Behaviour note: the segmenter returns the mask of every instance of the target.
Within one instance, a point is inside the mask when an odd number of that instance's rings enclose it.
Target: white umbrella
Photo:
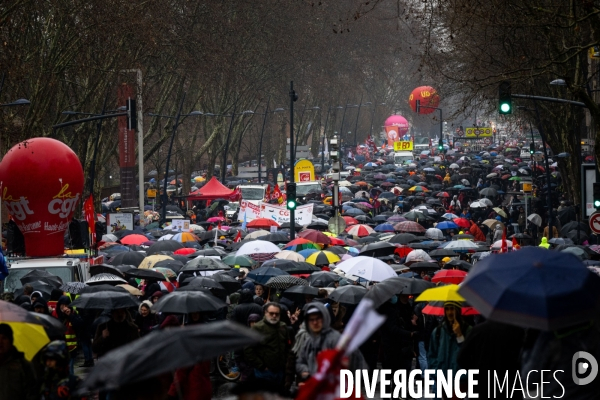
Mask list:
[[[397,276],[396,272],[387,264],[382,261],[375,258],[363,256],[358,256],[342,262],[337,265],[337,268],[341,269],[347,275],[354,275],[366,280],[380,282],[388,278]]]
[[[117,242],[118,240],[118,239],[115,235],[111,234],[104,234],[101,240],[105,242]]]
[[[172,234],[168,234],[163,236],[162,236],[157,240],[160,241],[171,240],[174,235]]]
[[[351,182],[344,180],[345,181],[340,181],[339,184],[340,187],[344,187],[351,186],[352,184]]]
[[[498,176],[498,174],[496,173],[491,173],[487,175],[486,178],[494,178]]]
[[[206,230],[201,226],[196,224],[192,224],[189,226],[189,230],[192,231],[200,231],[202,232]]]
[[[461,182],[462,184],[466,186],[470,186],[470,182],[466,179],[462,179]]]
[[[493,205],[492,201],[487,198],[483,198],[478,200],[479,203],[485,206],[491,206]]]
[[[274,254],[281,252],[280,248],[274,244],[268,241],[260,240],[255,240],[244,244],[240,247],[236,253],[236,255],[265,254],[271,253]]]
[[[441,230],[436,228],[428,228],[425,233],[425,237],[436,240],[436,239],[443,240],[444,238],[444,236]]]
[[[499,241],[494,242],[492,246],[491,245],[491,249],[496,250],[497,250],[501,249],[502,245],[502,240],[497,240]],[[512,241],[510,240],[506,240],[507,246],[507,248],[512,248],[513,246]]]
[[[408,254],[406,258],[405,263],[412,262],[424,262],[431,261],[432,259],[424,250],[420,249],[416,249],[408,253]]]
[[[449,242],[443,246],[444,249],[453,250],[461,250],[465,251],[477,249],[479,246],[472,241],[470,240],[456,240]]]
[[[450,164],[449,168],[454,169],[458,169],[461,167],[457,164],[455,163],[451,163],[453,164]]]
[[[244,238],[247,239],[256,239],[263,236],[270,234],[271,233],[265,230],[258,230],[249,234]]]
[[[369,193],[363,190],[364,191],[358,191],[355,195],[354,197],[356,198],[360,198],[364,197],[368,198],[369,197]]]
[[[531,213],[527,218],[530,222],[538,226],[538,227],[542,225],[542,217],[535,213]]]
[[[476,201],[474,203],[473,201],[470,205],[471,208],[483,208],[486,206],[480,203],[482,202]]]
[[[303,256],[296,252],[288,250],[283,250],[274,256],[274,258],[278,259],[282,259],[301,262],[305,261],[305,259]]]

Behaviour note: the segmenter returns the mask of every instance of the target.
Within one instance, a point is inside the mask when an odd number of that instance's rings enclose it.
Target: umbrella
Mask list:
[[[161,281],[165,280],[165,276],[161,273],[153,270],[147,269],[131,269],[126,272],[127,275],[132,277],[149,280]]]
[[[448,229],[458,229],[458,225],[451,221],[445,221],[438,223],[436,226],[436,228],[441,230]]]
[[[248,273],[247,278],[259,284],[266,284],[270,278],[277,276],[284,275],[289,275],[288,273],[278,268],[272,267],[260,267],[260,268],[253,270]]]
[[[112,274],[106,273],[100,273],[100,274],[93,276],[84,283],[88,285],[107,284],[126,284],[127,282],[126,280],[118,276]]]
[[[595,319],[600,311],[600,299],[597,289],[600,285],[600,277],[590,272],[580,260],[570,254],[547,251],[537,248],[524,247],[521,251],[497,255],[483,259],[461,285],[460,293],[478,310],[488,319],[528,328],[551,331],[565,328]]]
[[[120,242],[125,245],[141,245],[141,244],[146,242],[149,240],[146,236],[139,234],[131,234],[126,236],[125,236],[120,239]]]
[[[61,278],[48,272],[44,270],[38,269],[34,269],[25,274],[21,279],[20,277],[20,282],[24,285],[30,283],[38,281],[59,288],[63,283]]]
[[[97,275],[101,273],[105,273],[115,275],[120,277],[125,278],[124,271],[120,268],[124,268],[124,266],[116,266],[104,264],[97,264],[89,266],[90,275],[93,276]],[[129,265],[129,269],[136,268]]]
[[[149,247],[146,251],[147,255],[151,255],[166,251],[167,252],[172,252],[184,247],[181,243],[173,240],[166,240],[162,241],[159,241]]]
[[[13,344],[19,351],[23,352],[27,360],[32,360],[39,350],[50,342],[49,334],[49,330],[52,330],[51,334],[61,333],[61,327],[52,323],[52,319],[47,319],[42,315],[27,311],[20,306],[4,301],[0,301],[0,323],[5,323],[12,327],[13,333]],[[64,327],[62,327],[62,333],[64,336]]]
[[[433,262],[425,261],[421,261],[410,265],[409,268],[414,271],[436,271],[440,269],[440,267],[437,263]]]
[[[431,281],[435,283],[439,282],[457,284],[461,283],[465,278],[467,274],[465,271],[449,269],[445,269],[439,271],[435,273]]]
[[[374,301],[376,307],[378,307],[390,299],[394,295],[401,293],[411,295],[417,295],[430,288],[434,287],[434,284],[420,279],[400,277],[396,276],[385,280],[370,287],[365,297]]]
[[[332,283],[340,280],[340,276],[335,273],[326,271],[318,272],[313,273],[309,276],[306,279],[309,285],[315,287],[325,287]]]
[[[330,240],[328,236],[317,230],[307,229],[298,233],[297,235],[299,238],[303,238],[316,243],[324,245],[325,244],[330,244]]]
[[[420,233],[425,232],[425,228],[416,222],[410,221],[406,221],[398,223],[394,227],[394,229],[399,232],[411,232]]]
[[[387,241],[390,243],[395,243],[405,245],[417,239],[417,236],[414,235],[409,233],[402,233],[394,236]]]
[[[498,195],[497,190],[491,187],[488,187],[483,189],[478,193],[483,196],[487,196],[494,197]]]
[[[388,223],[386,223],[378,225],[373,229],[377,232],[394,232],[394,227],[392,224]]]
[[[484,221],[483,220],[483,224],[487,226],[489,228],[493,230],[495,230],[498,225],[503,229],[504,229],[504,224],[501,222],[495,219],[488,219]]]
[[[527,218],[530,222],[538,226],[539,227],[541,227],[542,223],[542,217],[535,213],[531,213]]]
[[[441,230],[436,228],[428,228],[425,233],[425,237],[435,240],[444,240],[444,236]]]
[[[454,284],[443,286],[428,289],[421,293],[414,301],[453,301],[462,302],[466,300],[458,293],[459,286]]]
[[[465,251],[474,250],[478,248],[479,246],[470,240],[458,240],[454,241],[448,242],[441,247],[447,250],[458,251]]]
[[[457,218],[452,221],[453,222],[461,228],[470,228],[471,224],[470,223],[467,219],[463,218]]]
[[[265,286],[276,289],[281,289],[285,290],[290,288],[294,286],[308,286],[308,282],[304,279],[289,275],[282,275],[278,276],[275,276],[271,278],[266,282]]]
[[[284,248],[287,250],[298,251],[306,249],[314,249],[321,250],[322,246],[316,243],[301,237],[299,237],[287,243]]]
[[[469,272],[473,265],[463,260],[455,259],[449,261],[444,265],[444,269],[454,269],[454,270],[458,269],[467,272]]]
[[[371,257],[361,256],[357,256],[340,263],[336,266],[348,275],[353,275],[369,281],[375,281],[379,282],[391,277],[397,276],[394,270],[387,264],[380,260]]]
[[[319,289],[317,287],[309,286],[299,285],[290,287],[283,292],[282,296],[287,298],[297,303],[305,303],[305,296],[317,297]]]
[[[193,325],[180,328],[174,328],[155,331],[127,345],[109,352],[101,358],[80,386],[80,393],[98,390],[114,390],[120,387],[145,380],[156,376],[194,365],[202,361],[209,360],[224,353],[257,344],[262,340],[262,336],[250,329],[229,321],[219,321],[206,324]]]
[[[200,241],[199,237],[192,233],[188,232],[182,232],[175,234],[171,239],[171,240],[176,241],[180,243],[196,243],[200,242]]]
[[[130,251],[132,252],[125,252],[116,254],[111,260],[110,258],[109,264],[114,265],[132,265],[138,267],[143,260],[146,256],[146,253],[140,252]]]
[[[368,290],[362,286],[352,285],[338,287],[329,294],[328,298],[336,302],[355,305],[359,303],[366,294]]]
[[[222,262],[230,266],[251,267],[256,263],[253,259],[245,255],[240,255],[230,254],[222,259]]]
[[[169,256],[156,254],[157,255],[151,255],[147,257],[145,257],[143,261],[140,263],[138,268],[143,269],[145,269],[154,268],[158,262],[164,261],[167,260],[174,261],[174,259],[173,258]]]
[[[493,208],[493,210],[499,215],[504,218],[507,218],[507,213],[506,215],[505,211],[498,207]],[[530,216],[531,218],[531,215],[538,215],[536,214],[531,214]]]
[[[407,263],[410,262],[427,262],[432,260],[431,258],[424,250],[420,249],[416,249],[407,254],[405,262]]]
[[[328,251],[320,251],[310,255],[310,256],[306,258],[306,262],[318,266],[326,266],[330,264],[333,264],[340,261],[340,257],[336,254],[332,252]]]
[[[357,225],[354,225],[348,228],[347,228],[346,232],[352,236],[363,237],[370,235],[370,234],[375,232],[372,228],[367,225],[361,224]]]
[[[152,307],[153,311],[169,313],[184,314],[195,312],[213,312],[218,310],[227,306],[223,301],[216,297],[200,291],[176,291],[161,297]]]
[[[391,254],[393,254],[397,247],[390,243],[386,242],[377,242],[373,243],[369,243],[361,249],[359,254],[362,256],[377,257],[381,257],[388,256]]]
[[[269,235],[270,233],[269,231],[263,230],[262,229],[250,233],[247,235],[246,235],[245,239],[257,239],[261,237]]]
[[[444,306],[444,302],[430,302],[423,308],[422,313],[428,315],[442,317],[445,315]],[[461,315],[465,316],[476,315],[480,315],[480,313],[474,308],[464,303],[461,309]]]
[[[80,282],[67,282],[60,287],[60,290],[72,294],[79,294],[83,289],[87,287],[86,283]]]
[[[262,262],[273,257],[276,254],[280,252],[280,248],[274,244],[270,242],[262,240],[254,240],[246,243],[237,250],[236,255],[247,255],[254,259],[254,260]]]
[[[201,256],[189,261],[179,272],[188,271],[202,271],[223,270],[227,270],[231,268],[228,265],[222,262],[221,260],[213,258]]]
[[[127,293],[125,289],[118,289],[123,292],[104,291],[93,293],[83,293],[71,303],[71,306],[83,309],[97,309],[101,310],[108,309],[118,309],[136,307],[140,304],[138,300],[128,293]]]
[[[293,261],[305,261],[305,258],[301,255],[300,254],[293,251],[288,250],[284,250],[274,256],[274,259],[288,260]]]
[[[279,224],[275,221],[269,218],[257,218],[247,224],[248,229],[249,228],[263,228],[267,229],[271,227],[279,227]]]

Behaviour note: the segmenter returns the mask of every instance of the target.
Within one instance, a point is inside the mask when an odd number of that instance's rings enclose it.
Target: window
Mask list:
[[[13,269],[9,269],[9,273],[8,277],[4,280],[4,292],[13,292],[17,289],[21,288],[22,286],[20,279],[25,275],[33,270],[44,270],[48,272],[61,278],[65,282],[69,282],[74,281],[77,279],[74,275],[74,267],[56,267],[46,268],[43,267],[39,268],[31,268]]]

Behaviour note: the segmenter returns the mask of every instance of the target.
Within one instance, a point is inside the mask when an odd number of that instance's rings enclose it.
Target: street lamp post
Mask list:
[[[356,119],[355,123],[354,138],[354,147],[358,146],[357,145],[357,128],[359,119],[360,111],[361,108],[363,104],[362,103],[363,96],[361,93],[360,103],[359,101],[358,107]]]

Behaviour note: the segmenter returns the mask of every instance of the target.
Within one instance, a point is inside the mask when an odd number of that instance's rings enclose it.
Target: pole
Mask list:
[[[372,115],[370,127],[369,134],[370,137],[372,137],[372,132],[373,124],[374,120],[375,110],[377,103],[375,102],[374,101],[373,106]]]
[[[144,141],[143,118],[142,93],[143,84],[142,77],[142,73],[141,69],[136,69],[137,79],[137,104],[138,110],[137,127],[138,133],[137,137],[138,143],[138,183],[139,189],[138,193],[139,197],[139,205],[140,221],[143,220],[144,207],[145,203],[144,172]]]
[[[552,199],[550,181],[550,171],[548,159],[548,153],[547,153],[545,137],[542,126],[539,110],[537,103],[534,98],[535,111],[538,123],[538,127],[542,141],[544,156],[546,177],[547,191],[548,213],[549,217],[548,222],[548,231],[549,239],[553,238],[553,214]]]
[[[325,135],[323,132],[322,141],[322,145],[321,170],[321,174],[322,176],[325,175],[325,164],[324,166],[325,158]]]
[[[359,118],[360,110],[362,103],[363,95],[361,94],[360,102],[358,106],[357,116],[356,118],[354,134],[354,147],[358,146],[357,145],[357,127]]]
[[[266,124],[267,116],[269,108],[270,101],[270,97],[269,96],[265,112],[263,121],[263,125],[261,131],[259,146],[258,165],[258,183],[261,184],[262,162],[262,148],[263,136]]]
[[[100,135],[102,124],[102,118],[97,123],[97,128],[94,146],[94,150],[93,157],[91,162],[90,171],[90,182],[89,191],[93,196],[94,190],[94,186],[96,163],[98,146]],[[108,100],[109,92],[107,89],[107,92],[101,113],[100,115],[104,115],[106,111],[106,105]]]
[[[290,90],[289,94],[290,98],[290,183],[295,183],[294,168],[295,161],[294,136],[294,103],[297,99],[296,94],[293,87],[293,81],[290,81]],[[290,240],[295,240],[295,210],[290,210]]]
[[[343,129],[345,118],[345,116],[349,99],[348,98],[344,107],[343,117],[342,120],[340,130],[340,139],[343,134]]]
[[[443,113],[442,108],[438,108],[438,109],[440,113],[440,139],[443,140]]]
[[[234,120],[235,116],[235,112],[237,107],[237,102],[234,106],[233,113],[232,113],[230,125],[228,133],[226,138],[226,142],[223,157],[223,165],[221,171],[221,183],[225,185],[225,180],[227,168],[227,155],[229,148],[230,137],[233,127]]]
[[[164,187],[162,197],[162,202],[161,223],[164,224],[166,223],[166,208],[168,199],[167,188],[168,183],[169,167],[173,144],[176,133],[178,127],[183,105],[186,95],[184,91],[178,110],[173,127],[172,132],[169,148],[167,155],[166,163],[166,167],[164,179]]]

